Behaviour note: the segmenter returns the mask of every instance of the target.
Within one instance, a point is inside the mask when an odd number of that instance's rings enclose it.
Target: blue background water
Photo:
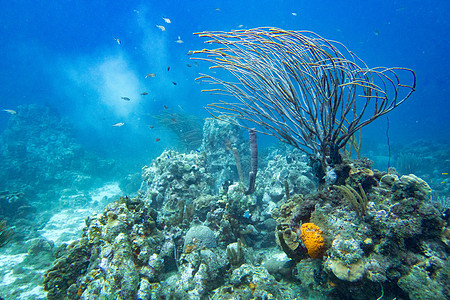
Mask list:
[[[202,49],[204,41],[191,33],[206,30],[227,30],[265,26],[272,26],[294,30],[311,30],[326,38],[340,41],[372,67],[379,66],[401,66],[414,69],[418,77],[417,90],[407,102],[390,114],[390,142],[405,143],[419,139],[448,141],[450,136],[448,129],[450,105],[448,101],[450,75],[449,48],[449,1],[268,1],[64,1],[2,1],[0,5],[0,109],[14,109],[20,104],[39,103],[49,105],[74,124],[78,137],[84,146],[114,157],[138,157],[148,161],[173,143],[162,130],[152,130],[147,127],[155,123],[152,115],[164,112],[164,105],[203,117],[208,116],[202,107],[214,100],[209,95],[200,93],[203,86],[193,82],[199,72],[206,69],[206,65],[187,67],[191,62],[186,54],[189,50]],[[377,144],[386,144],[386,118],[382,118],[364,130],[365,146],[375,149]],[[0,132],[5,128],[10,115],[3,112],[0,116]],[[126,125],[119,128],[110,125],[123,121]],[[144,78],[147,73],[156,73],[156,78]],[[163,32],[157,28],[157,24],[165,26],[167,30]],[[163,16],[171,19],[171,24],[164,23]],[[123,95],[132,99],[128,102],[120,99]],[[178,36],[183,40],[182,44],[176,43]],[[123,42],[119,45],[113,38],[118,38]],[[148,96],[140,96],[141,92],[149,92]]]

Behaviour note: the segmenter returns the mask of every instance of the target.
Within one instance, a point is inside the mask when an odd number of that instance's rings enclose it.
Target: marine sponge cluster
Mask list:
[[[300,234],[301,239],[307,250],[310,257],[315,259],[319,259],[323,256],[325,249],[325,245],[324,240],[322,236],[322,232],[316,224],[310,223],[303,223],[300,228],[301,236]]]

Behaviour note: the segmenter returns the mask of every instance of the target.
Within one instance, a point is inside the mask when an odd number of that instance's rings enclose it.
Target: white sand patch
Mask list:
[[[82,194],[65,195],[65,200],[69,199],[68,203],[75,207],[65,207],[54,214],[39,233],[45,238],[52,241],[57,245],[64,243],[70,243],[80,238],[82,234],[82,230],[85,225],[85,218],[92,215],[103,211],[103,207],[119,197],[122,193],[119,187],[118,183],[109,183],[99,188],[91,191],[88,198]],[[13,272],[17,265],[23,262],[27,255],[26,253],[16,254],[12,254],[12,244],[1,249],[0,254],[0,294],[7,299],[29,300],[27,299],[42,300],[46,299],[46,293],[43,289],[43,286],[36,283],[34,277],[39,278],[39,275],[43,275],[47,270],[37,269],[37,266],[30,265],[29,268],[24,266],[16,273]],[[70,199],[76,199],[81,196],[85,199],[90,199],[89,203],[80,204],[84,207],[78,207],[74,206],[76,201],[71,202]],[[31,277],[28,284],[27,277]],[[10,296],[15,298],[9,298],[6,294]]]
[[[31,289],[20,294],[20,297],[17,299],[45,299],[46,297],[46,293],[44,290],[43,286],[35,286],[35,287]]]
[[[4,274],[3,275],[0,282],[0,286],[3,286],[11,284],[16,280],[16,278],[13,274],[13,271],[12,271],[15,266],[23,261],[27,255],[26,253],[21,253],[23,254],[17,254],[13,255],[7,254],[0,254],[0,274]]]
[[[93,201],[96,201],[101,202],[105,197],[110,198],[122,194],[122,192],[120,188],[118,183],[109,183],[104,186],[93,191],[89,193]]]
[[[85,226],[85,218],[101,211],[101,207],[97,207],[99,203],[105,204],[113,200],[113,197],[116,197],[122,193],[117,183],[110,183],[102,187],[94,190],[89,193],[92,200],[92,206],[89,206],[81,208],[66,208],[53,215],[42,230],[38,232],[45,238],[52,241],[57,245],[64,243],[70,244],[72,242],[80,238],[82,233],[82,230]],[[79,195],[72,195],[75,197]]]

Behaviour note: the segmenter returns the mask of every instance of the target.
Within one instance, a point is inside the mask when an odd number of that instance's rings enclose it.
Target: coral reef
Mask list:
[[[418,299],[443,299],[449,295],[448,277],[448,257],[449,247],[440,241],[449,226],[436,204],[429,199],[430,188],[426,182],[414,175],[405,175],[401,176],[384,172],[372,171],[362,167],[355,160],[348,172],[343,183],[348,187],[354,186],[367,198],[364,211],[355,206],[339,189],[329,188],[305,197],[293,196],[291,200],[283,201],[281,205],[274,213],[277,219],[279,231],[279,243],[288,256],[297,261],[297,277],[304,279],[303,272],[314,272],[322,275],[308,284],[309,294],[333,299],[347,298],[356,299],[378,298],[380,294],[380,284],[384,295],[391,297]],[[310,226],[310,222],[317,224],[323,238],[324,255],[322,261],[305,260],[305,248],[309,251],[308,245],[304,240],[297,237],[302,231],[302,226]],[[429,291],[419,291],[418,286],[430,283],[434,294],[437,298],[430,297]],[[358,293],[358,288],[367,290],[365,294]],[[367,184],[369,180],[376,180],[377,184]]]
[[[90,187],[94,182],[94,178],[104,178],[111,175],[111,170],[115,167],[113,161],[100,159],[87,152],[76,142],[72,128],[68,121],[61,118],[47,106],[32,104],[18,106],[17,113],[9,119],[8,126],[0,136],[0,176],[7,179],[0,184],[0,188],[5,188],[19,190],[33,195],[36,189],[43,189],[52,186],[56,189],[60,186],[77,188],[81,189]],[[24,181],[24,178],[36,178],[32,181],[28,180]]]
[[[171,150],[166,150],[150,164],[152,165],[143,167],[143,180],[139,194],[139,197],[152,204],[152,206],[161,213],[160,218],[170,219],[176,212],[186,212],[186,205],[192,204],[194,199],[205,194],[210,194],[211,187],[213,180],[211,174],[206,171],[206,153],[202,152],[192,152],[188,154],[179,153]],[[179,207],[182,202],[183,207]],[[181,218],[186,220],[186,217]]]
[[[203,131],[203,140],[201,150],[207,153],[206,160],[209,174],[214,174],[213,192],[216,193],[223,187],[224,183],[241,180],[239,174],[239,168],[243,169],[243,178],[247,179],[248,170],[250,170],[250,155],[248,143],[243,138],[241,130],[238,126],[233,125],[226,122],[214,119],[207,119],[204,124]]]
[[[53,249],[56,260],[46,274],[44,285],[50,299],[293,299],[297,298],[336,299],[433,299],[434,295],[442,298],[449,297],[449,236],[448,219],[437,203],[431,200],[429,185],[417,176],[372,170],[368,159],[344,160],[329,172],[335,184],[316,191],[311,168],[301,152],[286,147],[260,156],[255,193],[245,195],[247,188],[238,175],[234,152],[229,150],[245,144],[234,140],[231,145],[217,145],[222,137],[233,137],[234,129],[227,124],[211,120],[206,122],[205,129],[211,141],[205,137],[203,150],[189,153],[180,153],[168,150],[143,169],[143,181],[137,196],[133,198],[124,197],[107,205],[104,211],[87,218],[82,238],[70,244]],[[241,164],[248,169],[249,159]],[[419,288],[425,285],[431,288],[426,290]],[[225,171],[218,167],[224,162]]]
[[[161,249],[165,238],[156,228],[154,219],[156,214],[147,203],[134,199],[123,197],[120,201],[116,201],[107,206],[103,214],[98,214],[86,220],[86,227],[82,238],[58,252],[57,258],[52,267],[45,275],[44,285],[48,293],[48,299],[75,299],[81,295],[81,299],[92,299],[98,297],[107,297],[104,299],[127,299],[136,298],[140,286],[142,280],[152,281],[156,279],[157,273],[162,267],[163,259]],[[145,284],[140,287],[145,289]]]

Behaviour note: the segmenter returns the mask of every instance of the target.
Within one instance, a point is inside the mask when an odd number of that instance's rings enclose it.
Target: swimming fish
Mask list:
[[[121,40],[117,38],[114,38],[115,41],[120,45],[121,44]]]
[[[441,174],[443,175],[449,175],[449,173],[448,172],[444,172],[444,173]]]
[[[186,66],[190,68],[191,67],[193,66],[190,64],[186,64]]]
[[[160,138],[156,138],[155,141],[158,142],[160,141]]]
[[[145,78],[154,77],[157,75],[153,73],[150,73],[146,75]]]
[[[295,12],[290,13],[294,16],[297,16],[297,13]]]
[[[177,85],[177,83],[173,81],[173,83],[172,81],[173,85]]]
[[[170,66],[168,66],[167,69],[167,71],[170,71]]]
[[[126,101],[130,101],[130,98],[126,97],[121,97],[121,99]]]
[[[162,25],[156,25],[156,27],[160,29],[162,31],[166,31],[166,28]]]
[[[168,109],[168,106],[166,105],[162,106],[165,108],[163,109]]]
[[[10,109],[5,109],[1,110],[4,111],[10,114],[13,114],[11,115],[17,114],[17,111]]]
[[[178,38],[175,42],[179,44],[185,43],[181,40],[181,38],[179,35]]]
[[[162,18],[166,23],[170,24],[171,22],[171,20],[170,19],[166,17],[162,17]]]
[[[151,129],[153,129],[155,127],[152,125],[147,126]]]
[[[147,92],[143,92],[139,95],[144,95],[142,96],[147,95],[149,94]]]
[[[111,125],[114,127],[120,127],[124,125],[126,125],[122,122],[118,122],[118,123]]]

